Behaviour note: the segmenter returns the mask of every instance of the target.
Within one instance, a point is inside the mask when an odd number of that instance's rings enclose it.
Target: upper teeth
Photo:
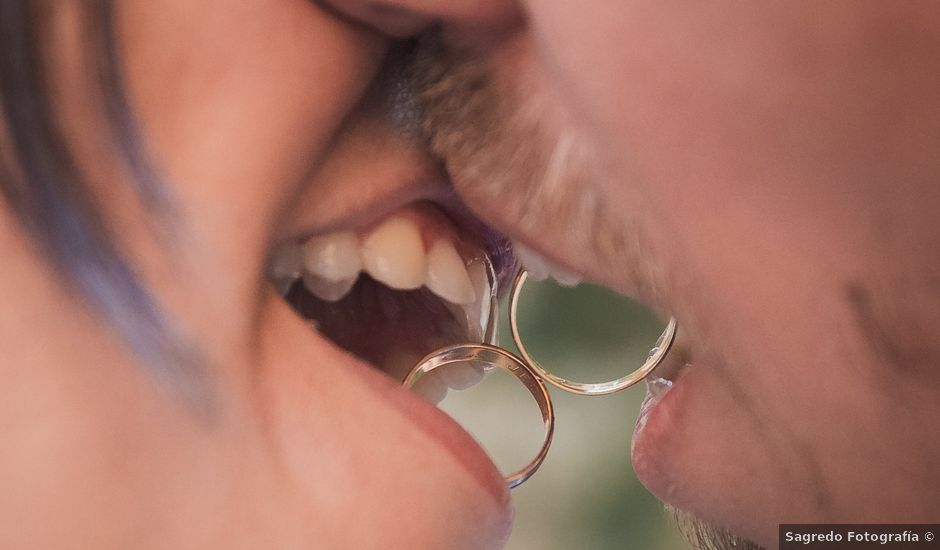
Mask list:
[[[448,237],[438,237],[426,251],[423,235],[415,220],[410,216],[393,215],[365,234],[343,231],[312,237],[301,243],[288,243],[277,250],[268,271],[278,289],[285,290],[299,277],[309,291],[324,301],[338,301],[348,294],[362,271],[391,288],[402,290],[410,290],[425,286],[435,294],[453,304],[468,305],[477,301],[478,291],[468,272],[468,266]],[[487,292],[488,288],[479,288],[479,297]]]
[[[341,231],[327,235],[309,238],[302,246],[303,267],[306,272],[332,282],[336,282],[357,278],[362,268],[362,261],[357,237],[350,231]]]
[[[361,247],[362,261],[366,271],[376,279],[393,288],[400,289],[417,289],[427,280],[428,262],[420,231],[416,224],[409,218],[395,216],[384,221],[369,235],[365,237]]]
[[[432,245],[427,255],[427,278],[426,285],[434,293],[453,303],[460,304],[468,304],[476,301],[476,293],[463,259],[459,255],[456,249],[449,240],[441,238]]]
[[[528,273],[529,278],[539,281],[545,280],[546,278],[551,277],[560,285],[568,287],[573,287],[579,285],[583,278],[578,275],[565,270],[555,265],[530,248],[513,240],[512,244],[514,253],[519,262]]]

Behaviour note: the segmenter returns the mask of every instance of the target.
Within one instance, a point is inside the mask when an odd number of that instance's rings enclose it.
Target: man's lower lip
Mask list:
[[[671,473],[663,466],[669,462],[664,459],[673,426],[681,412],[685,395],[689,390],[690,378],[694,378],[694,368],[683,368],[673,379],[671,389],[656,399],[649,390],[643,401],[634,432],[631,451],[634,470],[639,480],[655,495],[664,500],[670,499],[669,488],[674,485]]]

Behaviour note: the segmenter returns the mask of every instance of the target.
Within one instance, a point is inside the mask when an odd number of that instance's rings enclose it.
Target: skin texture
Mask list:
[[[512,511],[496,472],[432,410],[311,331],[263,283],[263,263],[274,240],[333,229],[447,189],[437,162],[389,127],[368,93],[389,45],[384,35],[405,36],[440,22],[443,34],[438,48],[426,47],[425,83],[446,62],[451,97],[473,97],[459,73],[479,74],[486,83],[473,128],[427,93],[423,124],[461,199],[483,219],[570,268],[676,315],[687,336],[693,368],[653,411],[635,444],[633,463],[642,482],[663,500],[771,546],[779,522],[937,522],[940,444],[923,431],[939,422],[940,288],[938,163],[940,14],[933,3],[792,2],[760,6],[602,0],[590,3],[416,0],[303,2],[297,0],[172,2],[122,2],[118,10],[128,86],[153,156],[182,205],[186,231],[169,249],[157,244],[136,208],[109,191],[102,198],[131,260],[187,333],[206,349],[217,402],[212,420],[200,419],[147,376],[109,330],[49,270],[5,209],[0,211],[0,248],[6,261],[0,279],[10,302],[0,315],[2,361],[0,483],[10,495],[0,507],[0,532],[9,547],[227,547],[496,548],[506,536]],[[108,151],[96,143],[79,87],[64,87],[70,135],[89,165],[107,173]],[[521,142],[531,144],[514,166],[506,150]],[[570,161],[551,167],[564,137]],[[598,226],[579,231],[587,211]]]

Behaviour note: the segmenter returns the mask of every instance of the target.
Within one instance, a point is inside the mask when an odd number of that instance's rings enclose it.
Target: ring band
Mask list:
[[[403,381],[403,386],[410,388],[423,376],[438,368],[451,364],[466,362],[475,363],[488,367],[497,367],[507,371],[518,379],[532,395],[539,407],[545,430],[543,442],[537,454],[527,465],[505,477],[507,485],[511,489],[521,485],[537,471],[546,457],[553,439],[555,420],[553,406],[545,381],[563,390],[580,395],[607,395],[627,388],[646,378],[662,361],[668,354],[676,338],[677,322],[672,317],[642,366],[622,378],[602,383],[581,383],[570,381],[546,371],[530,354],[522,342],[518,327],[518,303],[522,288],[527,278],[527,271],[521,270],[516,276],[511,289],[509,313],[512,337],[522,357],[518,357],[507,350],[485,343],[469,343],[450,345],[433,351],[418,362]]]
[[[553,438],[555,420],[552,402],[545,385],[537,374],[521,359],[504,349],[487,344],[468,343],[448,346],[437,350],[426,356],[411,370],[403,382],[404,387],[412,387],[420,377],[440,367],[455,363],[469,362],[502,368],[516,377],[531,394],[537,403],[540,410],[545,429],[545,436],[541,447],[535,458],[522,468],[505,477],[508,487],[511,489],[523,483],[537,471],[546,457]]]
[[[547,371],[530,355],[521,338],[518,326],[518,303],[521,290],[527,279],[527,274],[526,270],[521,270],[516,276],[511,289],[509,312],[510,329],[513,340],[525,362],[541,378],[560,389],[579,395],[605,395],[615,393],[625,389],[644,379],[650,372],[657,367],[669,351],[675,339],[677,326],[676,320],[671,318],[655,346],[642,366],[623,377],[611,381],[600,383],[581,383],[568,380]]]

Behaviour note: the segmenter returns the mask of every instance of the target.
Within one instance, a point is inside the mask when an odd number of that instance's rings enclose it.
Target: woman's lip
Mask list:
[[[397,408],[415,426],[421,430],[455,458],[481,486],[485,488],[501,506],[506,506],[510,501],[508,488],[502,475],[486,453],[473,437],[443,411],[417,394],[403,387],[399,382],[350,354],[344,352],[340,355],[348,363],[346,367],[350,373],[356,376],[381,399]],[[333,346],[332,342],[311,329],[308,337],[317,339],[321,345]],[[290,314],[303,322],[292,310]]]
[[[399,382],[349,353],[339,350],[337,360],[347,363],[343,368],[355,376],[381,399],[392,405],[418,428],[454,457],[478,483],[486,489],[501,507],[507,507],[510,500],[507,486],[502,475],[483,449],[460,425],[440,409],[417,394],[406,389]],[[274,295],[278,309],[285,308],[293,323],[299,324],[310,344],[335,347],[331,341],[308,326],[305,320],[294,311],[278,296]]]
[[[393,405],[417,427],[453,456],[479,484],[487,490],[500,507],[509,509],[510,497],[508,488],[504,479],[493,462],[475,440],[449,416],[436,406],[398,384],[395,380],[362,363],[351,369],[369,387],[384,399]]]
[[[489,539],[492,547],[499,547],[508,537],[513,522],[514,512],[509,490],[501,473],[475,440],[448,415],[418,395],[406,389],[393,379],[339,348],[327,339],[317,333],[278,296],[270,288],[265,294],[264,331],[274,336],[270,347],[280,350],[290,349],[290,356],[317,357],[322,371],[330,362],[329,369],[342,378],[333,384],[337,387],[355,387],[357,405],[352,406],[351,410],[364,406],[374,409],[386,410],[394,416],[398,413],[406,425],[413,427],[431,444],[425,450],[432,453],[439,449],[459,471],[465,471],[470,482],[485,500],[473,500],[465,505],[479,507],[482,502],[489,502],[482,508],[474,510],[476,516],[488,518],[483,527],[478,526],[477,534]],[[286,377],[293,366],[283,371],[268,373],[272,378]],[[269,411],[278,409],[266,404],[265,409]],[[395,476],[395,471],[389,471],[388,475]],[[453,481],[466,486],[467,482]],[[430,459],[428,463],[441,462]],[[279,400],[268,395],[268,399]]]
[[[348,188],[336,189],[328,188],[300,197],[294,206],[290,221],[280,229],[275,239],[277,241],[349,229],[361,228],[375,223],[409,204],[424,200],[441,204],[446,203],[453,194],[446,182],[446,177],[441,174],[429,178],[421,185],[405,182],[390,186],[349,190]]]
[[[498,272],[509,272],[514,265],[509,247],[494,247],[482,232],[485,226],[466,209],[451,187],[447,178],[435,163],[431,168],[418,165],[409,167],[414,178],[388,177],[363,179],[364,185],[360,187],[329,178],[318,187],[310,186],[293,207],[290,220],[280,228],[274,241],[278,241],[334,231],[364,227],[377,222],[408,205],[423,201],[431,202],[453,220],[459,234],[481,239],[493,261],[501,260],[505,267]],[[477,442],[448,415],[416,394],[402,387],[387,375],[344,353],[351,364],[347,367],[381,398],[395,407],[416,426],[456,459],[479,484],[491,494],[501,509],[507,510],[507,525],[511,520],[510,496],[504,478]],[[320,335],[310,334],[329,346],[334,344]],[[302,321],[294,311],[290,315]]]

